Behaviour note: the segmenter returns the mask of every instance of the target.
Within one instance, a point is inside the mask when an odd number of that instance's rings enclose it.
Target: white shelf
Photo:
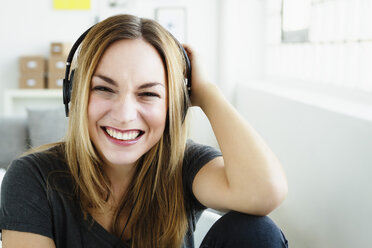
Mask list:
[[[13,89],[9,90],[5,90],[4,95],[4,116],[22,116],[26,115],[27,108],[51,108],[58,107],[63,105],[62,96],[62,89]]]

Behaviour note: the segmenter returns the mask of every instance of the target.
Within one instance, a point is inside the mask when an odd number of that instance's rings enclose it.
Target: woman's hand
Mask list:
[[[191,94],[190,99],[193,106],[198,106],[202,108],[205,103],[204,98],[205,100],[205,95],[206,91],[210,91],[211,88],[215,88],[215,87],[205,76],[202,72],[202,70],[199,63],[199,57],[197,53],[188,45],[183,45],[187,53],[190,60],[191,66],[191,74],[192,80],[191,78],[192,83],[191,88]]]

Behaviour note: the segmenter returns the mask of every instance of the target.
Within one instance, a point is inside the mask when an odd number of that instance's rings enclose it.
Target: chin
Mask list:
[[[141,156],[104,156],[105,158],[106,163],[111,165],[118,166],[131,166],[135,164],[140,158]]]

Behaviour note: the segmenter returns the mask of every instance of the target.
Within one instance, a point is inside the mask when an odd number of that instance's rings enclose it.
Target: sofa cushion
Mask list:
[[[31,146],[34,147],[49,143],[61,141],[65,134],[67,130],[68,118],[65,117],[64,107],[52,109],[27,109],[28,122],[30,142]]]
[[[11,161],[16,158],[20,155],[27,150],[28,139],[27,130],[26,118],[16,117],[1,117],[0,120],[0,168],[7,168]]]

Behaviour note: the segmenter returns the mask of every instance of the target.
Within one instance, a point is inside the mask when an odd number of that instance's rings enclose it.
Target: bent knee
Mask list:
[[[239,212],[231,211],[222,216],[211,228],[204,240],[201,247],[255,247],[259,248],[268,247],[272,248],[276,247],[280,248],[287,247],[287,241],[281,231],[269,217],[265,216],[258,216],[240,213]],[[209,243],[209,245],[205,244]]]

